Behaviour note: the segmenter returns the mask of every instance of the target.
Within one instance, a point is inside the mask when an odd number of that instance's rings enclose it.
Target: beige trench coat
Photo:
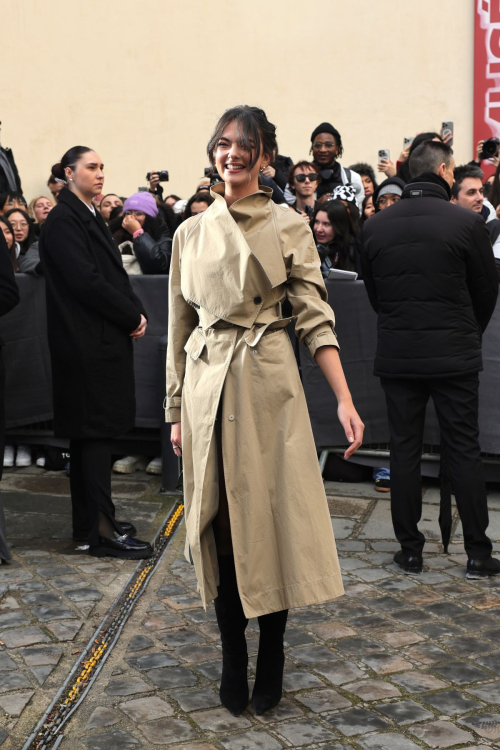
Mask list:
[[[287,297],[291,304],[297,335],[313,354],[320,345],[338,345],[312,233],[301,217],[287,206],[274,205],[266,188],[237,201],[228,209],[221,184],[211,191],[216,201],[203,213],[184,222],[175,233],[170,271],[166,422],[182,421],[187,560],[193,561],[204,606],[217,596],[218,568],[212,521],[218,509],[218,464],[214,426],[221,398],[222,451],[238,587],[246,617],[251,617],[328,600],[344,593],[331,523],[306,403],[293,351],[281,313],[281,303]]]

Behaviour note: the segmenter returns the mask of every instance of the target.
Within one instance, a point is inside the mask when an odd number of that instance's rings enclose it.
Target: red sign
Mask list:
[[[494,137],[500,138],[500,0],[475,0],[474,73],[474,154],[478,140]]]

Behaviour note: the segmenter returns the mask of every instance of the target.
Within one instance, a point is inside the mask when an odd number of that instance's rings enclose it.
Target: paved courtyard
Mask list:
[[[422,528],[428,537],[423,575],[402,576],[391,561],[394,550],[388,496],[375,493],[370,484],[326,484],[347,594],[325,605],[291,611],[286,638],[285,696],[279,707],[265,717],[256,717],[250,709],[237,719],[220,706],[217,693],[220,676],[220,646],[213,608],[205,613],[196,594],[194,572],[182,557],[184,526],[180,527],[85,700],[65,727],[60,750],[124,750],[128,748],[203,750],[277,750],[284,748],[339,750],[414,750],[421,748],[500,748],[500,580],[466,581],[460,525],[455,513],[454,536],[449,555],[442,555],[437,521],[439,496],[435,484],[425,489]],[[132,562],[90,559],[68,540],[70,513],[66,478],[32,472],[9,472],[2,484],[15,561],[12,566],[0,566],[0,750],[20,750],[136,565]],[[143,474],[114,481],[120,516],[138,520],[139,534],[153,536],[175,499],[157,494],[158,481]],[[489,497],[492,518],[490,532],[500,549],[500,493],[492,491]],[[258,642],[257,622],[250,621],[248,633],[252,678]]]

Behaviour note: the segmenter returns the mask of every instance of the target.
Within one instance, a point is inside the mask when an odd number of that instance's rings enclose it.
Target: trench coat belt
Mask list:
[[[282,318],[260,314],[251,328],[247,329],[248,333],[243,337],[246,343],[250,346],[256,346],[262,337],[264,335],[274,330],[282,329],[287,327],[289,323],[295,319],[294,317]],[[242,327],[226,321],[220,320],[214,323],[210,328],[217,329],[225,329]],[[265,313],[271,311],[262,311]]]

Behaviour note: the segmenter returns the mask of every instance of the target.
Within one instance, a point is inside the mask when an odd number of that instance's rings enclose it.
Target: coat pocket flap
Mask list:
[[[198,328],[194,329],[185,345],[184,350],[193,360],[197,360],[200,356],[205,346],[206,341],[203,335],[200,330]]]

